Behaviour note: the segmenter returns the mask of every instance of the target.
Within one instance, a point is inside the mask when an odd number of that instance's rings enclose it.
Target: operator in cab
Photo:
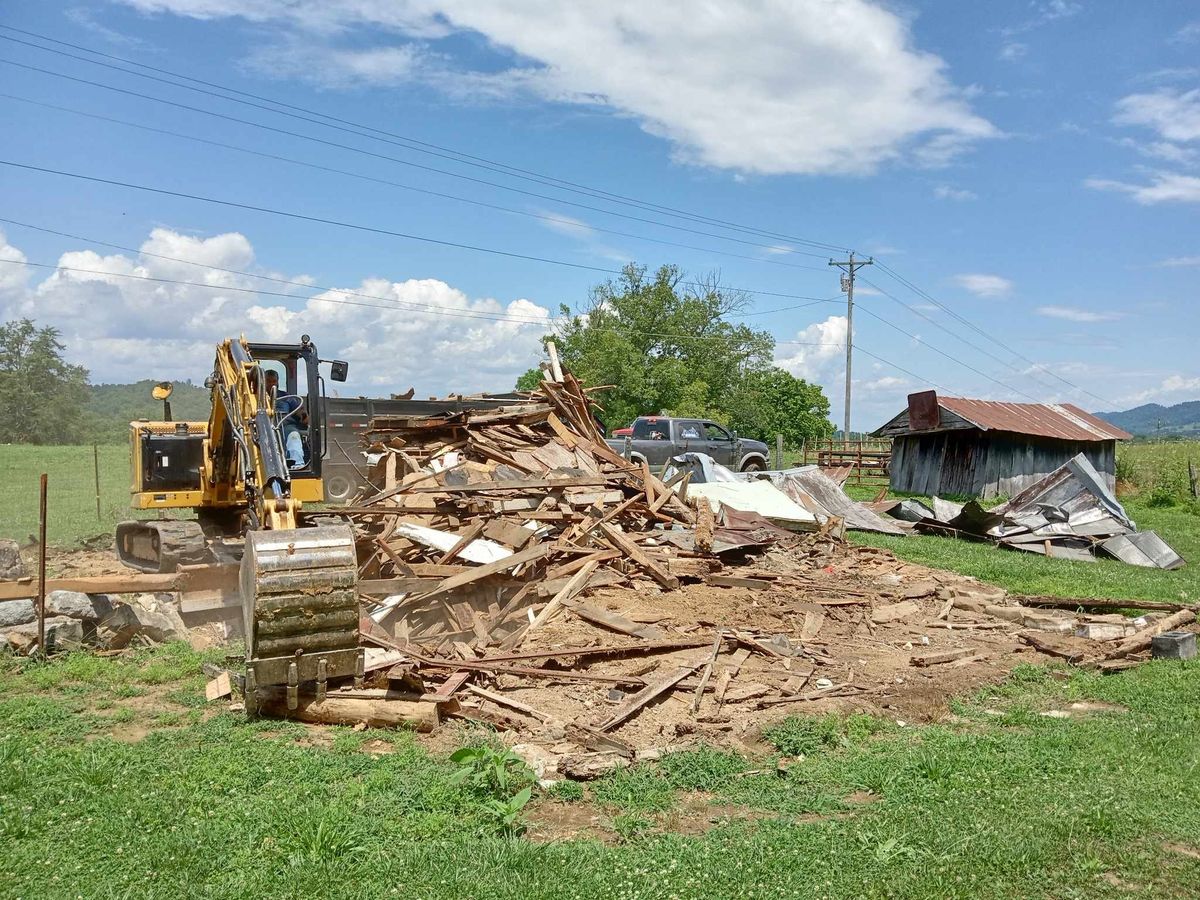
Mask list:
[[[293,395],[278,395],[279,377],[277,371],[268,369],[265,376],[266,387],[273,400],[276,419],[282,430],[285,447],[285,453],[290,468],[299,468],[305,466],[305,457],[302,430],[307,427],[308,415],[299,396]]]

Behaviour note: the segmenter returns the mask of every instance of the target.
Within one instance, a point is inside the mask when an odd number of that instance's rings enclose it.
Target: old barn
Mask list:
[[[1013,403],[938,396],[933,390],[908,395],[908,406],[873,434],[893,438],[890,481],[891,490],[929,495],[970,495],[985,498],[1015,494],[1059,467],[1080,452],[1084,453],[1112,490],[1115,484],[1115,443],[1132,435],[1071,404]]]

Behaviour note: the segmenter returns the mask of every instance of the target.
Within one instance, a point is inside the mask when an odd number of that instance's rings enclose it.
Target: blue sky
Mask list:
[[[746,318],[776,335],[778,363],[825,386],[840,424],[845,313],[840,294],[825,245],[853,249],[888,266],[862,269],[857,298],[854,427],[874,428],[903,405],[905,393],[931,386],[964,396],[1077,403],[1091,410],[1200,397],[1196,290],[1200,261],[1200,9],[1188,2],[867,3],[860,0],[725,0],[721,3],[404,0],[115,0],[105,3],[12,3],[0,12],[0,31],[0,159],[591,267],[552,265],[0,165],[0,217],[73,235],[67,238],[0,221],[0,318],[27,315],[58,326],[95,381],[204,377],[214,340],[228,333],[288,340],[308,330],[327,353],[352,359],[350,392],[504,389],[541,354],[538,339],[559,303],[585,304],[589,287],[625,262],[676,263],[697,278],[718,269],[723,283],[752,290]],[[45,40],[50,38],[380,130],[352,133],[63,56],[130,66]],[[710,219],[705,223],[496,171],[495,163]],[[220,114],[211,116],[120,91],[140,93]],[[424,154],[396,135],[449,149]],[[144,130],[171,130],[227,147]]]

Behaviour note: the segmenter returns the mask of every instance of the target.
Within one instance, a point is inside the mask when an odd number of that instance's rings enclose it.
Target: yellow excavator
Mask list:
[[[353,531],[346,523],[301,525],[302,505],[324,500],[321,469],[327,441],[322,364],[328,364],[331,381],[346,381],[348,363],[338,360],[321,360],[308,334],[297,344],[252,343],[238,337],[217,344],[213,373],[204,383],[211,392],[211,412],[207,422],[175,422],[170,414],[170,384],[158,384],[153,395],[164,402],[164,420],[131,422],[132,506],[138,510],[195,510],[195,519],[141,519],[119,523],[115,536],[121,562],[141,571],[172,572],[182,565],[240,561],[239,583],[245,626],[247,712],[255,713],[259,686],[287,685],[288,708],[296,708],[298,684],[316,680],[318,697],[323,697],[328,679],[363,675],[363,654],[358,645],[357,562]]]

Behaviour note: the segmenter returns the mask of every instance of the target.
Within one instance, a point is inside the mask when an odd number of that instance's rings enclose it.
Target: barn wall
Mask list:
[[[1037,482],[1082,451],[1112,489],[1115,484],[1115,441],[1097,442],[1066,441],[1003,433],[963,430],[899,436],[894,439],[890,480],[891,490],[929,495],[968,495],[987,498],[1003,495],[1010,496]]]

